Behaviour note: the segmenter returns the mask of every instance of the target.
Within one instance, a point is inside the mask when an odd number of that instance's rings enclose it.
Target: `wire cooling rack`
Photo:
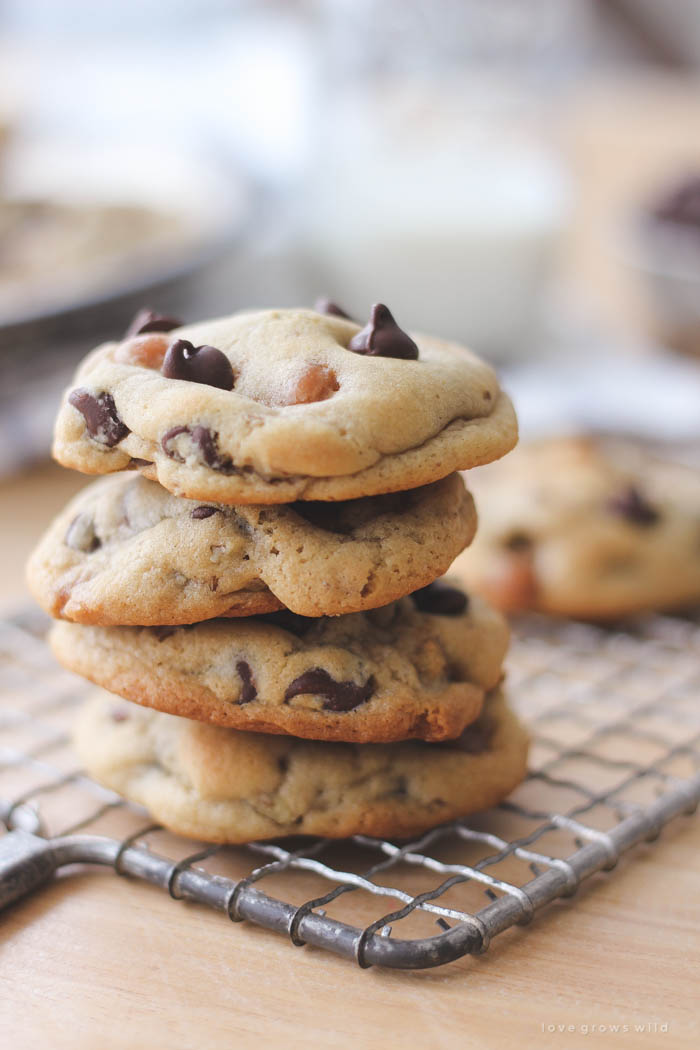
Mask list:
[[[42,638],[47,621],[31,610],[0,622],[0,817],[7,831],[0,839],[0,907],[7,906],[49,880],[60,868],[77,863],[111,866],[117,873],[156,884],[177,899],[197,900],[236,921],[246,920],[278,931],[298,946],[309,943],[355,960],[362,967],[430,968],[487,948],[492,937],[515,924],[527,924],[537,911],[556,898],[571,895],[593,873],[613,868],[621,854],[643,840],[652,840],[672,817],[695,810],[700,799],[700,625],[697,621],[654,616],[615,630],[529,618],[516,623],[508,670],[509,696],[532,732],[531,773],[509,799],[488,814],[438,827],[409,844],[359,836],[345,842],[304,838],[256,843],[246,847],[215,847],[183,840],[148,822],[143,812],[87,778],[78,768],[68,740],[72,714],[91,687],[56,666]]]

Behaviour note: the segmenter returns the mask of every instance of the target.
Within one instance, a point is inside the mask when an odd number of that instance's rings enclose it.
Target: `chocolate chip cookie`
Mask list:
[[[470,475],[480,510],[479,530],[472,548],[457,559],[453,572],[504,610],[533,609],[556,615],[605,620],[648,610],[681,608],[700,601],[700,478],[696,472],[677,464],[660,462],[626,443],[583,437],[545,440],[521,447],[505,461]]]
[[[439,581],[411,596],[376,610],[331,618],[305,619],[286,611],[242,619],[215,620],[180,628],[93,627],[58,621],[49,634],[53,650],[63,665],[125,698],[169,713],[238,729],[327,740],[386,742],[411,738],[440,740],[458,736],[479,714],[485,692],[499,682],[509,634],[504,619],[485,603]]]
[[[59,463],[89,473],[103,474],[134,467],[178,496],[227,504],[291,502],[297,500],[343,500],[416,487],[502,456],[516,443],[517,431],[514,413],[492,370],[464,348],[440,339],[403,333],[386,307],[377,303],[365,327],[341,316],[302,309],[260,311],[173,329],[174,319],[148,320],[133,326],[125,340],[100,346],[85,359],[64,398],[55,429],[54,454]]]
[[[88,485],[58,516],[28,562],[28,581],[37,600],[49,614],[88,625],[154,625],[185,624],[220,616],[245,616],[285,607],[305,616],[335,615],[384,605],[428,583],[443,573],[472,537],[476,527],[475,507],[458,473],[419,489],[337,503],[226,506],[183,499],[137,474],[123,472]]]
[[[413,835],[442,822],[494,806],[522,780],[526,769],[528,736],[497,690],[488,695],[482,716],[457,739],[441,745],[413,741],[389,745],[329,743],[238,732],[136,707],[103,691],[87,702],[79,717],[75,735],[76,748],[91,777],[145,807],[153,818],[175,832],[210,842],[237,843],[293,834],[345,837],[358,833],[387,837]]]

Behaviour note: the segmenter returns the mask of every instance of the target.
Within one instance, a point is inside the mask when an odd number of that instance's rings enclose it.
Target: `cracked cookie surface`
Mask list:
[[[55,654],[65,666],[126,699],[173,714],[237,729],[326,740],[385,742],[413,738],[440,740],[458,736],[480,713],[485,691],[499,683],[508,642],[508,628],[502,616],[477,597],[466,602],[461,592],[445,588],[445,593],[460,596],[465,607],[456,605],[443,614],[421,611],[413,598],[406,598],[379,609],[332,618],[305,619],[284,611],[257,618],[214,620],[181,628],[94,627],[58,621],[49,637]],[[417,598],[425,605],[423,590]],[[439,589],[434,583],[428,595]]]
[[[473,502],[458,474],[416,490],[332,504],[245,505],[237,507],[186,500],[132,472],[98,480],[84,490],[58,516],[28,562],[28,581],[36,599],[50,615],[86,624],[115,625],[156,625],[185,624],[220,616],[246,616],[286,607],[305,616],[336,615],[384,605],[425,585],[444,572],[474,534],[477,522]]]
[[[91,777],[146,808],[154,819],[175,832],[209,842],[237,843],[296,833],[337,837],[359,834],[388,837],[411,835],[448,820],[491,807],[508,794],[525,776],[528,742],[526,733],[497,689],[488,695],[482,715],[458,740],[439,745],[413,741],[386,745],[330,743],[239,732],[139,708],[102,690],[83,707],[76,725],[75,746]]]
[[[135,467],[177,495],[229,504],[290,502],[296,500],[340,500],[412,488],[504,455],[516,443],[517,427],[513,411],[492,370],[462,346],[417,334],[418,360],[360,354],[348,348],[361,327],[350,320],[303,309],[250,312],[163,332],[150,332],[98,347],[82,363],[60,409],[55,431],[54,456],[62,465],[98,475]],[[203,359],[212,349],[225,358],[233,386],[228,390],[219,375],[221,358]],[[175,370],[166,358],[175,345],[180,356]]]
[[[696,472],[679,464],[662,462],[626,442],[585,437],[547,439],[521,446],[503,462],[469,476],[480,511],[479,529],[472,547],[458,558],[453,570],[459,578],[504,610],[532,609],[556,615],[605,620],[648,610],[681,608],[700,602],[700,478]]]

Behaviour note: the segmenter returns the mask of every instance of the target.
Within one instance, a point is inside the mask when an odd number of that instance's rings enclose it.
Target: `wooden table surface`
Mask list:
[[[623,859],[615,872],[595,877],[573,900],[553,905],[528,928],[516,928],[498,937],[484,956],[464,959],[432,972],[365,971],[317,949],[293,947],[278,935],[246,924],[234,924],[198,906],[172,902],[163,892],[100,871],[65,876],[0,919],[0,1045],[20,1050],[90,1047],[215,1048],[229,1046],[395,1047],[403,1041],[421,1047],[597,1046],[696,1047],[700,1039],[700,819],[680,818],[665,830],[660,840]],[[4,601],[25,598],[21,565],[46,521],[85,480],[48,465],[0,486],[0,582]],[[629,1025],[627,1033],[592,1032],[592,1026]]]

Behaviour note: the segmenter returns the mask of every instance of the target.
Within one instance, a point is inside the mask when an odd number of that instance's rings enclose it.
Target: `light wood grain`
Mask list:
[[[502,934],[483,957],[465,959],[439,970],[408,973],[373,970],[362,972],[347,962],[310,948],[294,948],[277,934],[229,921],[200,907],[174,903],[161,892],[100,872],[65,878],[4,917],[0,958],[3,985],[0,1030],[13,1033],[13,1048],[97,1047],[212,1048],[228,1046],[353,1047],[461,1047],[566,1046],[695,1047],[698,1043],[698,974],[700,970],[700,826],[681,818],[655,847],[646,847],[613,874],[598,878],[578,898],[552,908],[529,928]],[[586,1025],[669,1023],[669,1034],[588,1035],[543,1033],[542,1024]]]

